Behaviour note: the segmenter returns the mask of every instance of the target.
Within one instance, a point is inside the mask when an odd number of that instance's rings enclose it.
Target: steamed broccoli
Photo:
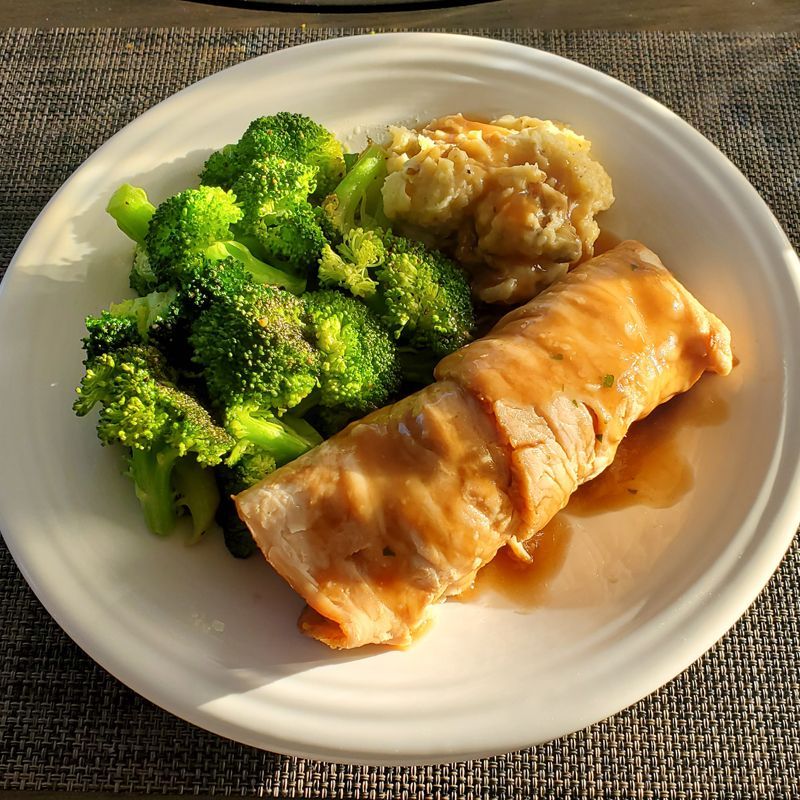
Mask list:
[[[176,460],[172,483],[175,490],[177,507],[185,509],[191,517],[193,532],[191,540],[194,544],[210,528],[215,521],[221,498],[213,470],[203,466],[194,458],[187,457]]]
[[[159,280],[153,271],[145,246],[137,243],[134,252],[134,256],[129,276],[129,284],[141,297],[155,291],[159,284]]]
[[[272,156],[268,156],[251,163],[233,184],[232,191],[236,198],[245,221],[262,219],[277,220],[291,211],[299,203],[306,201],[316,187],[316,169],[300,162]]]
[[[235,558],[247,558],[257,551],[257,546],[248,528],[238,515],[232,497],[257,483],[277,467],[273,456],[255,445],[251,444],[240,449],[234,464],[224,463],[214,469],[221,499],[216,515],[216,521],[223,531],[226,548]]]
[[[272,287],[254,284],[246,287],[240,294],[211,304],[194,323],[190,341],[194,349],[194,360],[202,369],[212,401],[222,409],[246,401],[257,403],[259,407],[280,412],[296,405],[316,387],[318,367],[317,352],[308,340],[303,314],[303,302],[285,291]]]
[[[201,187],[196,189],[188,189],[166,199],[157,207],[150,221],[145,239],[145,245],[153,272],[160,278],[161,282],[170,285],[180,285],[182,269],[187,257],[204,251],[218,242],[224,242],[234,238],[231,234],[231,226],[242,218],[242,212],[237,203],[234,195],[216,187]]]
[[[272,223],[261,221],[254,226],[251,233],[254,248],[263,258],[285,270],[306,270],[317,262],[326,244],[326,240],[314,208],[307,201],[296,205],[289,214]]]
[[[146,215],[140,210],[145,207],[144,190],[125,184],[115,192],[107,208],[123,232],[136,234],[137,250],[131,274],[131,286],[140,293],[180,286],[184,283],[198,253],[215,260],[231,257],[238,259],[257,282],[283,286],[297,294],[305,289],[305,278],[274,267],[256,258],[243,243],[236,241],[230,227],[242,219],[242,212],[232,194],[217,187],[205,186],[186,190],[169,198],[155,208],[147,219],[145,235],[141,236],[142,223]]]
[[[153,292],[145,296],[126,300],[112,305],[98,315],[86,317],[87,336],[82,340],[88,361],[103,353],[133,345],[146,343],[154,327],[158,332],[171,331],[181,314],[180,303],[176,300],[178,292],[175,288],[164,292]]]
[[[177,464],[183,459],[189,459],[204,467],[217,465],[235,444],[233,438],[215,423],[205,409],[191,396],[177,387],[161,354],[151,347],[130,347],[101,355],[89,362],[74,405],[75,413],[84,417],[98,402],[101,407],[97,427],[98,436],[103,444],[119,443],[128,448],[128,471],[134,482],[147,524],[153,532],[164,536],[172,530],[179,512],[174,473]],[[203,501],[188,496],[201,481],[185,479],[182,483],[183,496],[180,502],[192,511],[203,506]],[[197,518],[194,522],[201,527],[207,523]]]
[[[391,337],[375,315],[362,303],[335,290],[323,290],[303,295],[314,332],[316,346],[320,354],[320,404],[329,407],[341,406],[362,413],[382,406],[398,388],[400,374],[398,364],[396,347]]]
[[[246,292],[256,283],[249,272],[240,260],[230,256],[216,261],[203,254],[195,257],[185,273],[186,279],[180,295],[185,305],[190,308],[195,318],[215,302],[233,299]]]
[[[201,183],[231,188],[236,179],[245,171],[252,162],[268,156],[275,156],[308,165],[316,169],[316,197],[324,197],[338,182],[344,173],[344,161],[342,147],[330,131],[302,114],[286,112],[281,112],[272,116],[261,117],[252,121],[238,143],[228,145],[210,156],[201,174]]]
[[[315,430],[310,436],[305,431],[299,432],[291,423],[291,419],[287,417],[279,418],[268,410],[252,401],[246,401],[226,407],[224,414],[224,427],[236,439],[237,443],[228,460],[229,465],[235,465],[242,454],[251,451],[254,446],[273,459],[276,465],[280,466],[293,460],[321,442],[321,438]]]
[[[385,151],[379,146],[374,144],[367,147],[344,177],[324,200],[323,207],[333,226],[342,236],[357,227],[368,229],[377,227],[384,229],[389,227],[383,211],[381,189],[387,173]]]
[[[329,247],[324,251],[319,264],[319,281],[322,286],[337,286],[360,298],[378,314],[383,323],[402,344],[443,357],[471,340],[476,325],[469,284],[463,271],[445,255],[422,244],[387,232],[382,233],[355,228],[349,231],[336,251]]]
[[[321,286],[338,286],[346,289],[356,297],[366,300],[375,297],[378,287],[378,282],[369,272],[382,264],[386,259],[386,249],[382,240],[382,234],[374,230],[365,230],[361,228],[353,228],[344,235],[343,240],[335,249],[327,243],[323,249],[318,263],[318,278]]]
[[[341,145],[328,130],[300,114],[282,113],[253,120],[239,141],[209,156],[199,188],[187,189],[154,206],[142,189],[125,184],[113,194],[107,210],[136,245],[129,283],[140,294],[87,319],[86,372],[73,408],[81,417],[100,404],[98,435],[103,444],[117,442],[126,448],[129,469],[149,527],[160,535],[171,531],[179,514],[189,511],[197,538],[216,519],[223,529],[227,548],[239,558],[257,549],[230,498],[323,441],[315,426],[330,435],[352,420],[394,399],[402,382],[428,383],[436,360],[468,341],[475,328],[469,286],[460,268],[442,254],[392,233],[383,211],[381,188],[386,175],[386,154],[376,144],[345,160]]]
[[[384,324],[401,343],[442,357],[470,340],[475,324],[469,284],[462,270],[445,255],[422,244],[393,234],[389,231],[383,217],[380,189],[386,174],[385,153],[378,145],[371,145],[363,153],[323,205],[333,227],[339,231],[342,241],[335,247],[324,248],[319,261],[318,279],[322,286],[337,286],[360,298],[378,314]]]
[[[122,232],[139,245],[144,245],[150,221],[155,211],[155,207],[149,200],[145,191],[141,188],[123,184],[112,195],[107,205],[106,210],[115,220]]]
[[[307,199],[315,187],[316,169],[295,161],[290,161],[272,156],[253,162],[234,184],[233,189],[243,213],[242,219],[233,228],[239,240],[249,245],[256,254],[267,261],[287,269],[306,268],[316,261],[325,243],[325,237],[316,212]]]
[[[417,349],[431,352],[437,356],[444,356],[469,342],[475,329],[475,318],[469,283],[464,273],[457,264],[438,251],[427,248],[422,243],[388,234],[384,239],[387,249],[386,262],[375,270],[382,303],[381,318],[400,340]]]

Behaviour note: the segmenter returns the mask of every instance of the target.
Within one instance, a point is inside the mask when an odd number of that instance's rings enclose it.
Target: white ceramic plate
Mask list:
[[[143,115],[98,150],[57,193],[25,238],[2,285],[0,375],[0,501],[3,534],[22,572],[50,613],[81,647],[120,680],[164,708],[213,732],[263,748],[326,759],[383,764],[446,761],[510,750],[569,733],[614,713],[658,688],[700,656],[737,620],[778,565],[800,518],[798,467],[800,301],[797,258],[764,203],[736,169],[697,132],[654,101],[589,68],[532,49],[483,39],[431,34],[390,34],[329,41],[282,51],[236,66],[186,89]],[[80,379],[82,319],[125,294],[131,247],[102,210],[111,191],[124,180],[145,186],[156,200],[191,183],[209,151],[237,138],[252,117],[280,110],[302,110],[343,135],[454,111],[490,116],[510,113],[562,119],[588,136],[613,179],[617,202],[604,224],[619,234],[644,240],[732,329],[740,365],[729,378],[705,378],[695,392],[725,405],[728,418],[720,425],[682,429],[679,450],[694,467],[694,487],[676,505],[659,511],[641,506],[574,521],[563,563],[535,604],[516,608],[492,595],[443,607],[433,630],[409,651],[332,653],[294,629],[301,602],[258,558],[242,563],[227,556],[219,538],[188,549],[178,536],[163,542],[145,531],[129,480],[119,474],[117,454],[99,448],[91,422],[71,415],[73,388]]]

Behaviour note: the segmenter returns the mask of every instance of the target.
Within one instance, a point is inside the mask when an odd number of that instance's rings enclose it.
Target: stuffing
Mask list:
[[[472,121],[459,114],[436,119],[420,131],[396,126],[391,128],[383,196],[386,215],[401,231],[436,238],[471,271],[475,293],[486,302],[523,303],[571,267],[593,256],[593,247],[600,231],[594,216],[610,207],[614,200],[610,177],[590,153],[591,142],[568,128],[548,120],[506,116],[491,123]]]

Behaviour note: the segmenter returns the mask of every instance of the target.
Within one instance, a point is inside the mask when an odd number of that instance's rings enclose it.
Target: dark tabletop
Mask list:
[[[71,642],[39,604],[0,543],[0,792],[39,791],[260,795],[318,798],[508,798],[512,797],[615,798],[792,798],[800,795],[800,548],[796,541],[778,572],[749,611],[707,655],[656,693],[600,724],[548,744],[473,762],[422,768],[363,768],[319,763],[258,751],[200,730],[151,705],[104,672]],[[0,81],[0,273],[27,229],[54,191],[102,141],[140,113],[183,86],[233,63],[286,46],[335,34],[327,29],[65,29],[0,31],[3,65]],[[776,213],[796,248],[800,243],[800,40],[797,34],[538,31],[517,28],[492,30],[491,35],[560,53],[618,77],[670,106],[709,137],[741,168]]]
[[[261,26],[362,27],[382,26],[468,28],[534,27],[543,30],[554,29],[768,31],[800,31],[800,4],[795,0],[607,0],[493,0],[486,2],[471,0],[296,0],[280,3],[255,0],[221,0],[217,3],[188,0],[4,0],[0,5],[0,26],[57,27],[215,26],[233,28]]]

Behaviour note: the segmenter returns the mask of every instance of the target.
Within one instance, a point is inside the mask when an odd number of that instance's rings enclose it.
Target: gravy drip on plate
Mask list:
[[[591,517],[637,505],[658,509],[668,508],[681,500],[694,486],[694,467],[679,446],[680,435],[684,429],[717,426],[729,418],[729,405],[723,398],[712,392],[698,392],[678,396],[635,424],[619,446],[615,460],[602,474],[580,487],[572,496],[565,510],[561,512],[538,534],[524,545],[532,557],[529,563],[520,560],[504,548],[491,563],[479,572],[473,587],[458,598],[466,601],[483,599],[490,591],[520,608],[562,604],[551,584],[563,573],[572,569],[569,559],[571,544],[577,547],[576,518]],[[581,582],[578,565],[574,581],[563,575],[563,585],[574,586]],[[584,585],[582,592],[584,599],[594,597],[594,593]],[[643,530],[638,534],[645,538],[652,532]],[[568,598],[564,605],[574,604]]]

